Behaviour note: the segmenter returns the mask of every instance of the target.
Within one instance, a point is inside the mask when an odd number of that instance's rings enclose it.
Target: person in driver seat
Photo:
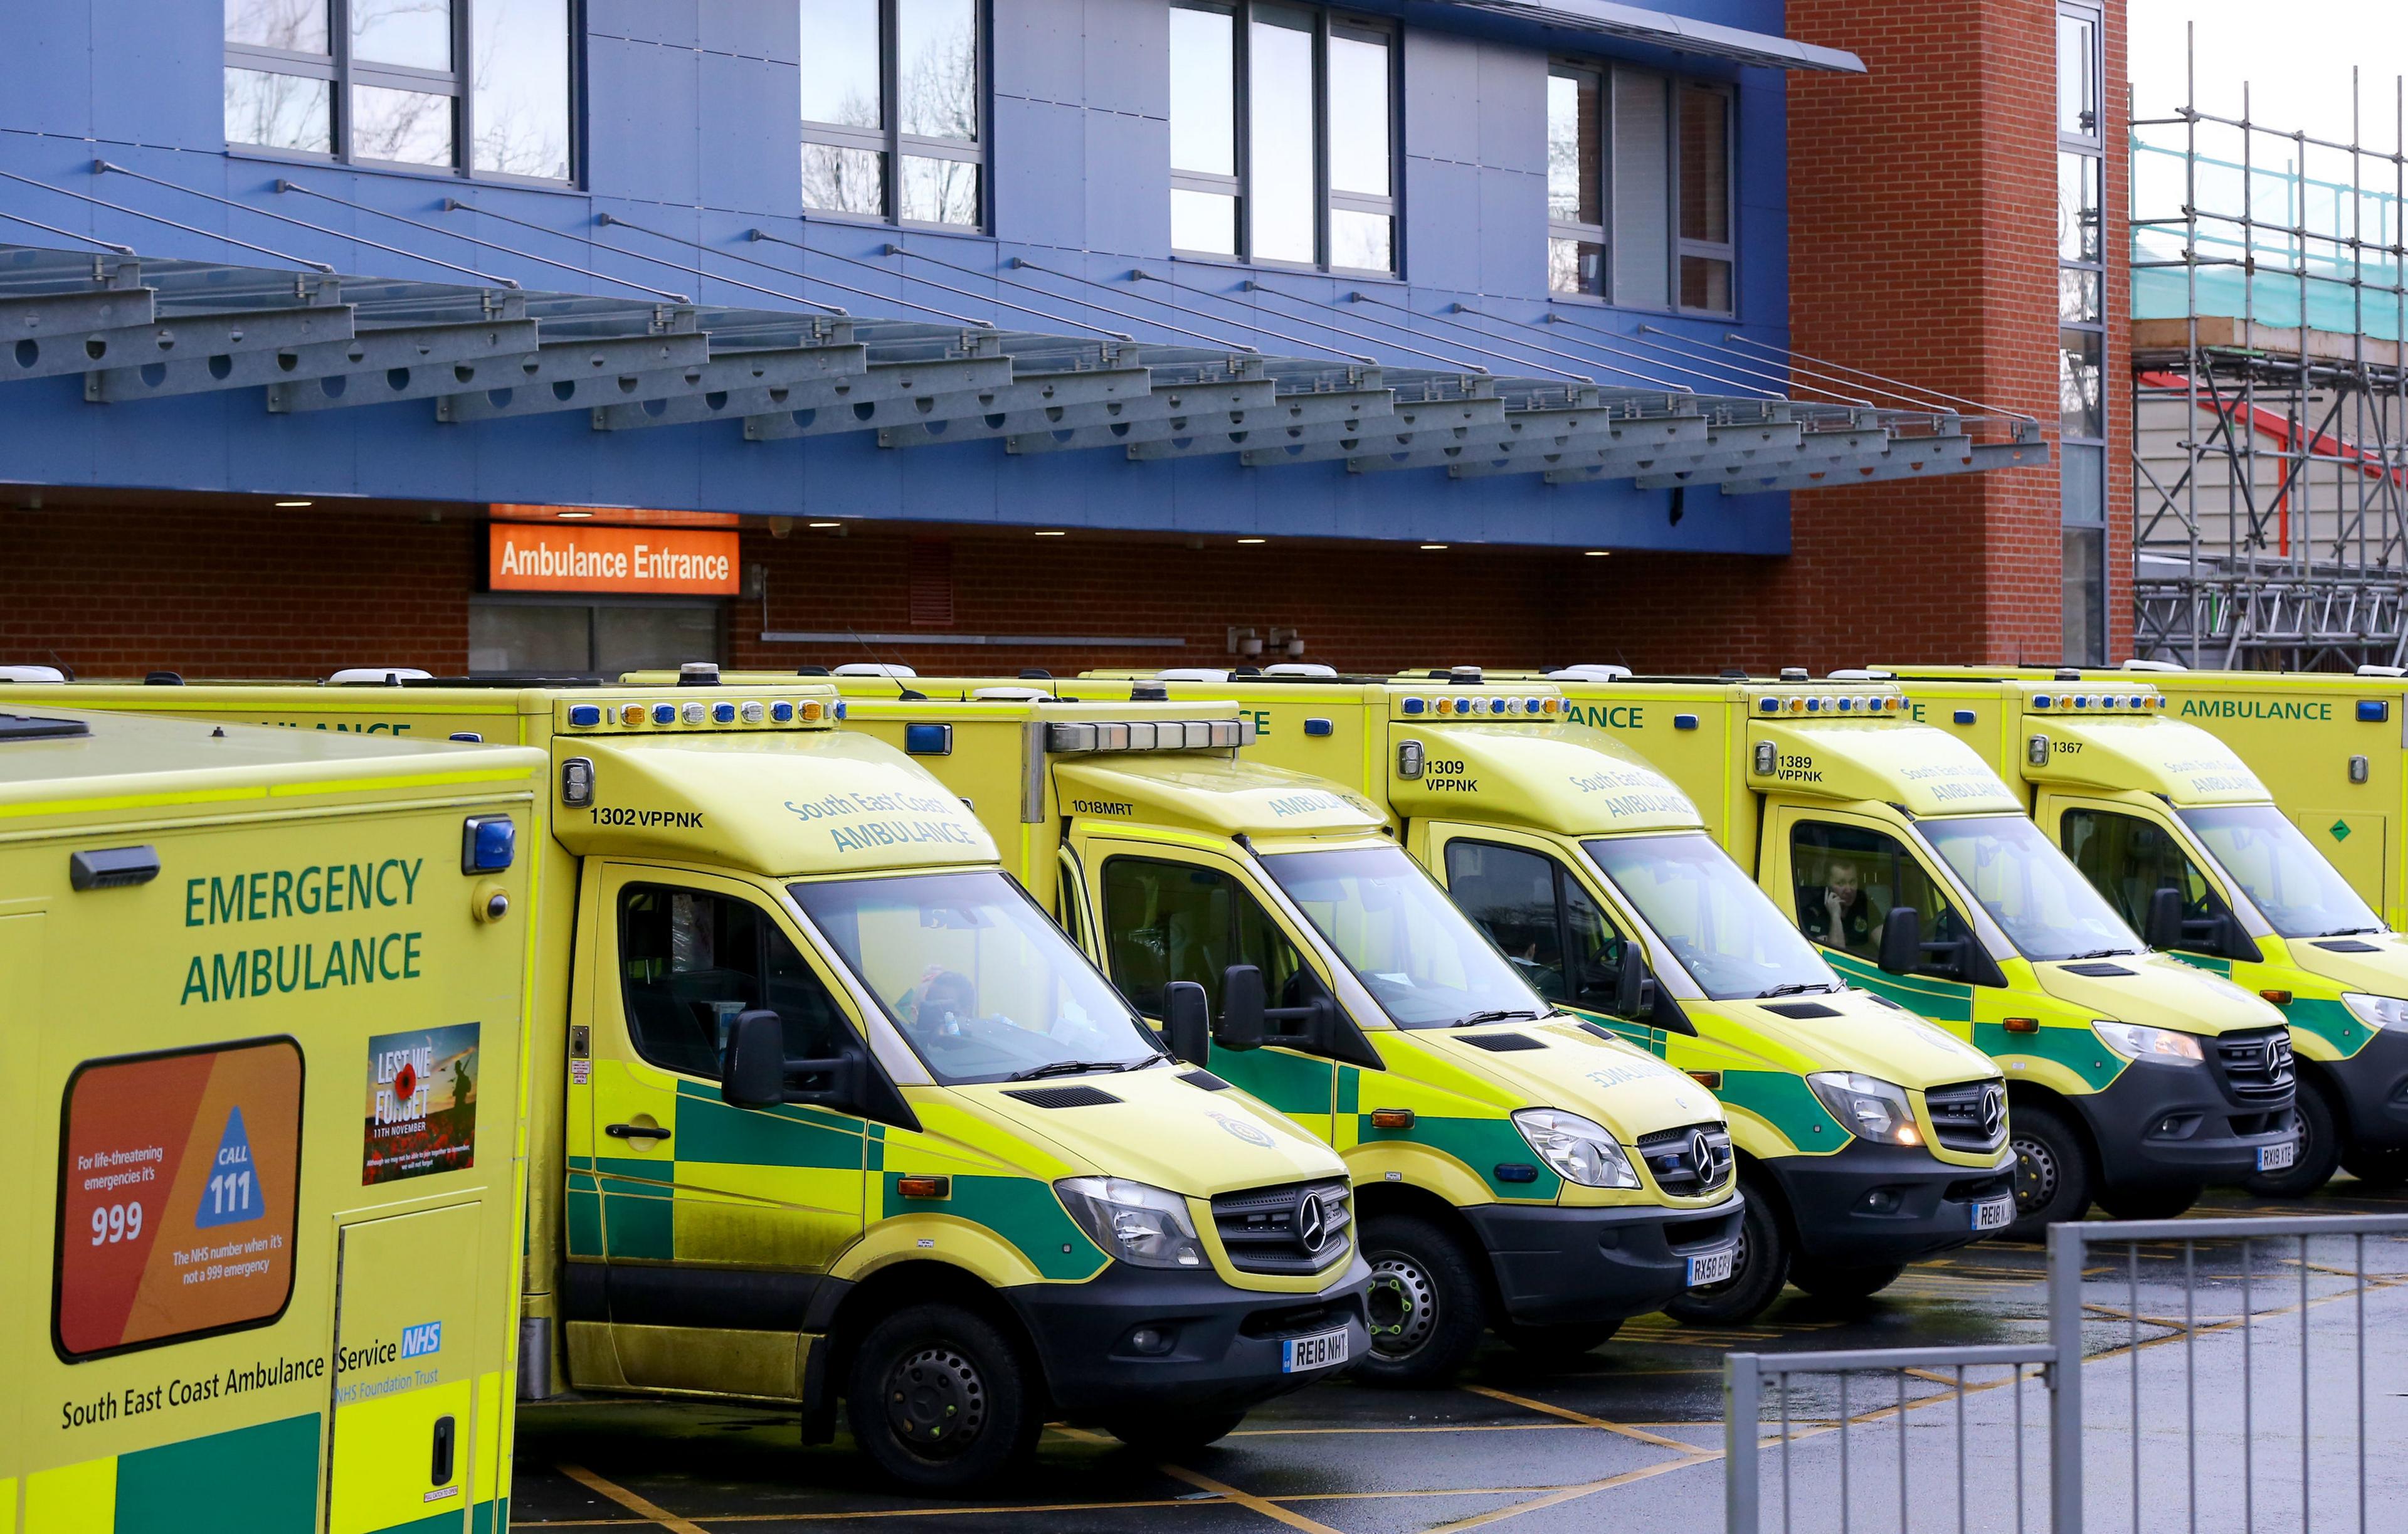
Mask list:
[[[924,974],[919,984],[904,995],[897,1006],[908,1027],[924,1036],[959,1036],[964,1024],[978,1016],[976,990],[972,982],[959,972],[933,965]]]
[[[1875,915],[1864,890],[1861,872],[1854,861],[1836,856],[1828,863],[1820,900],[1810,897],[1801,902],[1801,928],[1811,939],[1869,959],[1876,956],[1881,918]]]

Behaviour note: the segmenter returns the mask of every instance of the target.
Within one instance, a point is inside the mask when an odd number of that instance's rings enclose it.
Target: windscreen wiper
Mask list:
[[[2058,962],[2079,962],[2088,960],[2129,956],[2138,951],[2111,948],[2074,953]]]
[[[1006,1079],[1013,1082],[1034,1080],[1052,1076],[1100,1071],[1119,1072],[1130,1068],[1130,1063],[1116,1061],[1101,1061],[1058,1060],[1014,1073]]]
[[[2367,935],[2382,933],[2388,929],[2379,926],[2337,929],[2318,934],[2317,938],[2327,938]]]
[[[1536,1020],[1550,1014],[1526,1010],[1491,1010],[1474,1013],[1459,1019],[1452,1025],[1459,1027],[1509,1020]]]
[[[1784,982],[1758,992],[1758,999],[1777,997],[1809,993],[1828,994],[1845,989],[1845,982]]]

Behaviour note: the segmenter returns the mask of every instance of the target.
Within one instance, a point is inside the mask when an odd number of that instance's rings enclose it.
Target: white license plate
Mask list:
[[[1971,1209],[1971,1228],[1976,1232],[1986,1232],[2005,1228],[2014,1222],[2015,1208],[2014,1196],[2010,1192],[1977,1202]]]
[[[2259,1171],[2278,1170],[2291,1168],[2295,1163],[2297,1152],[2297,1140],[2258,1147],[2257,1167]]]
[[[1686,1285],[1696,1287],[1726,1282],[1732,1276],[1738,1248],[1734,1246],[1719,1251],[1687,1257]]]
[[[1349,1355],[1348,1333],[1342,1328],[1283,1341],[1283,1373],[1291,1373],[1320,1369],[1345,1362]]]

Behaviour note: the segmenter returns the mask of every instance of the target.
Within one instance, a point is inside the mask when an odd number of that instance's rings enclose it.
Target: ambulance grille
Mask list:
[[[1962,1152],[1994,1151],[2003,1143],[2008,1125],[2004,1084],[1995,1081],[1976,1081],[1932,1087],[1925,1092],[1926,1104],[1937,1140],[1945,1148]]]
[[[1542,1040],[1522,1033],[1501,1033],[1503,1034],[1467,1036],[1464,1040],[1468,1045],[1491,1052],[1503,1053],[1543,1049],[1550,1047]]]
[[[1179,1079],[1206,1091],[1217,1092],[1229,1089],[1229,1083],[1208,1070],[1197,1068],[1181,1073]]]
[[[1765,1010],[1777,1015],[1796,1020],[1809,1020],[1833,1018],[1842,1015],[1839,1011],[1820,1003],[1810,1002],[1768,1005]]]
[[[1641,1136],[1637,1142],[1639,1152],[1662,1191],[1676,1197],[1701,1195],[1729,1180],[1736,1165],[1730,1136],[1723,1125],[1709,1123],[1678,1127]],[[1705,1152],[1701,1160],[1698,1153],[1701,1144]]]
[[[2293,1060],[2287,1029],[2277,1029],[2224,1035],[2214,1041],[2213,1058],[2222,1070],[2229,1088],[2237,1098],[2255,1102],[2288,1101],[2296,1088]]]
[[[2069,964],[2064,967],[2064,972],[2090,978],[2128,977],[2135,973],[2132,969],[2110,963],[2090,963]]]
[[[1010,1090],[1004,1095],[1042,1109],[1062,1109],[1116,1104],[1125,1101],[1121,1097],[1091,1085],[1075,1084],[1063,1086]]]
[[[1295,1275],[1316,1273],[1345,1256],[1352,1220],[1351,1186],[1344,1180],[1246,1190],[1215,1196],[1211,1201],[1216,1227],[1232,1267],[1246,1272]]]

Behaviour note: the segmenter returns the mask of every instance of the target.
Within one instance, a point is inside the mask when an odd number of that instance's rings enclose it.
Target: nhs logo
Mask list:
[[[438,1353],[442,1344],[442,1324],[438,1321],[406,1326],[401,1335],[400,1355],[405,1359]]]

